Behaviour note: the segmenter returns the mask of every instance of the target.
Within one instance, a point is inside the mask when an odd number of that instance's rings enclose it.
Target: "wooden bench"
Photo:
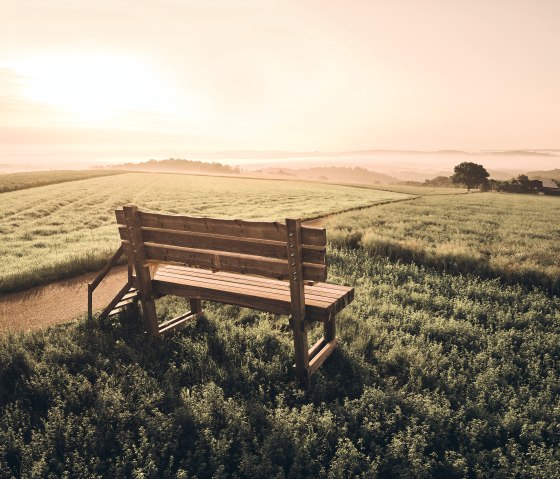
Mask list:
[[[260,222],[179,216],[139,211],[135,205],[127,205],[115,211],[123,248],[133,267],[132,286],[138,289],[147,333],[158,335],[170,333],[202,313],[201,299],[242,306],[279,314],[291,315],[295,350],[295,369],[298,380],[303,383],[317,370],[334,349],[337,341],[335,323],[335,314],[353,300],[354,288],[326,283],[327,272],[326,257],[326,230],[322,228],[303,226],[300,219],[287,219],[285,224],[277,222]],[[177,318],[158,324],[154,299],[166,295],[174,295],[189,298],[191,311]],[[324,323],[324,337],[308,350],[307,325],[315,320]]]

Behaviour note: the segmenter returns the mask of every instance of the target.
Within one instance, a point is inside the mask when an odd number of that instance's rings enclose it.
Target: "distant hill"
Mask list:
[[[146,162],[134,163],[125,163],[121,165],[117,165],[110,167],[113,168],[141,171],[179,172],[199,172],[219,174],[239,174],[239,168],[226,165],[216,162],[206,162],[172,158],[163,160],[156,160],[152,159]]]
[[[527,173],[527,176],[531,179],[553,179],[559,181],[560,181],[560,169],[552,169],[554,170],[542,171],[532,171]]]
[[[388,184],[400,181],[398,178],[366,169],[362,167],[336,167],[313,167],[300,169],[282,168],[269,168],[258,170],[259,173],[282,176],[302,178],[336,182],[368,184]]]

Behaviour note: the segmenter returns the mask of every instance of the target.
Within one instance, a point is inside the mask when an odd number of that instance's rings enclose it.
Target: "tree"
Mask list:
[[[463,162],[454,167],[454,175],[450,176],[454,184],[464,184],[470,192],[470,188],[486,185],[489,174],[483,166],[481,165],[470,162]]]

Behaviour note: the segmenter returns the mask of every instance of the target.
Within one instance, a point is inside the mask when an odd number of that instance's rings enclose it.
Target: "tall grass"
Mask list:
[[[121,175],[60,184],[2,194],[0,205],[0,292],[14,291],[50,281],[97,269],[118,247],[119,241],[113,210],[129,202],[136,203],[140,208],[177,214],[231,218],[282,220],[288,217],[313,217],[326,213],[359,206],[365,206],[393,199],[409,197],[402,194],[375,190],[313,183],[164,174],[129,173]]]
[[[348,213],[330,218],[326,222],[330,240],[334,245],[354,248],[359,247],[374,255],[432,266],[445,271],[456,271],[500,278],[511,283],[522,283],[527,286],[540,285],[556,293],[560,292],[560,245],[558,241],[560,230],[557,219],[560,212],[560,200],[554,197],[522,196],[492,193],[479,193],[449,197],[423,197],[410,202],[382,205],[374,208]]]

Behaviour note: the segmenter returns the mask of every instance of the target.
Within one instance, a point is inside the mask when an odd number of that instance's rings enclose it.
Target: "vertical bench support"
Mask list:
[[[132,262],[136,271],[138,286],[146,328],[149,334],[156,336],[159,333],[155,302],[153,298],[151,283],[151,276],[149,268],[145,265],[146,259],[141,232],[137,206],[133,205],[125,205],[123,209],[131,241],[131,254],[133,258]]]
[[[291,301],[291,310],[294,339],[296,378],[301,385],[306,386],[308,381],[309,361],[307,334],[305,322],[305,303],[302,252],[301,227],[301,219],[286,219],[289,274]]]

